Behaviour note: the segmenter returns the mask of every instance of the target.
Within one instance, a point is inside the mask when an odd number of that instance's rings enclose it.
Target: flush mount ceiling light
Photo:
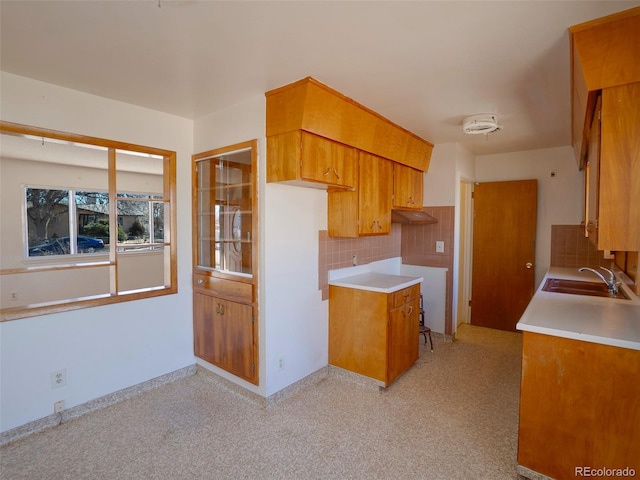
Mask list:
[[[500,130],[502,126],[497,123],[497,114],[478,114],[466,117],[463,121],[463,133],[474,135],[481,134],[486,134]]]

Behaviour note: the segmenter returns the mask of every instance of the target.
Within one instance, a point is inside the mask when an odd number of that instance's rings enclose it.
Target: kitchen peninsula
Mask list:
[[[625,284],[621,286],[630,299],[617,299],[543,291],[547,278],[575,280],[586,282],[599,281],[593,274],[566,268],[550,268],[517,326],[523,333],[523,350],[518,459],[518,473],[528,478],[575,478],[579,468],[630,469],[640,472],[640,381],[640,301]]]

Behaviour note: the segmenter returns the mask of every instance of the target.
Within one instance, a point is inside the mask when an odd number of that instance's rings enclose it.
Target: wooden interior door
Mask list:
[[[535,276],[534,266],[537,207],[537,180],[513,181],[479,183],[475,185],[474,196],[472,288],[471,324],[510,331],[515,331],[515,326],[529,302],[534,292]]]

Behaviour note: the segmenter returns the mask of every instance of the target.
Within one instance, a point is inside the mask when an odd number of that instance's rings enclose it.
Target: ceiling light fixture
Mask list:
[[[497,122],[497,114],[490,113],[488,114],[478,114],[466,117],[463,121],[463,132],[466,134],[476,135],[481,134],[486,134],[498,131],[502,128]]]

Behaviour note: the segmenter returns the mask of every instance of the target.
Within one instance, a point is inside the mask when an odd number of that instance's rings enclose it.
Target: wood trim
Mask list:
[[[175,156],[175,152],[168,150],[145,146],[137,144],[106,139],[48,129],[10,122],[4,121],[0,121],[0,131],[20,135],[28,135],[38,137],[43,137],[72,142],[98,146],[126,150],[131,150],[154,155],[163,156]]]
[[[170,283],[162,286],[140,289],[130,293],[113,290],[115,281],[111,288],[111,293],[79,298],[75,298],[11,308],[1,308],[0,313],[0,322],[8,321],[49,314],[59,313],[86,308],[178,293],[177,279],[176,210],[176,152],[152,147],[48,129],[4,121],[0,121],[0,133],[49,138],[64,141],[104,147],[113,152],[117,149],[134,151],[163,157],[165,164],[164,180],[165,184],[164,192],[165,200],[168,194],[172,207],[170,219],[169,242],[164,244],[169,249],[171,267],[169,275]],[[0,275],[8,275],[30,273],[41,271],[68,270],[107,266],[115,272],[117,267],[117,255],[112,256],[110,252],[110,261],[71,263],[4,269],[0,271]],[[109,179],[109,188],[115,185],[115,176]],[[114,156],[109,162],[111,166],[116,157],[110,151],[109,156]],[[110,195],[110,203],[114,203]]]
[[[636,7],[622,11],[614,13],[600,18],[584,22],[570,27],[569,29],[572,34],[580,33],[586,30],[591,30],[592,28],[620,20],[623,20],[635,16],[640,15],[640,7]]]

